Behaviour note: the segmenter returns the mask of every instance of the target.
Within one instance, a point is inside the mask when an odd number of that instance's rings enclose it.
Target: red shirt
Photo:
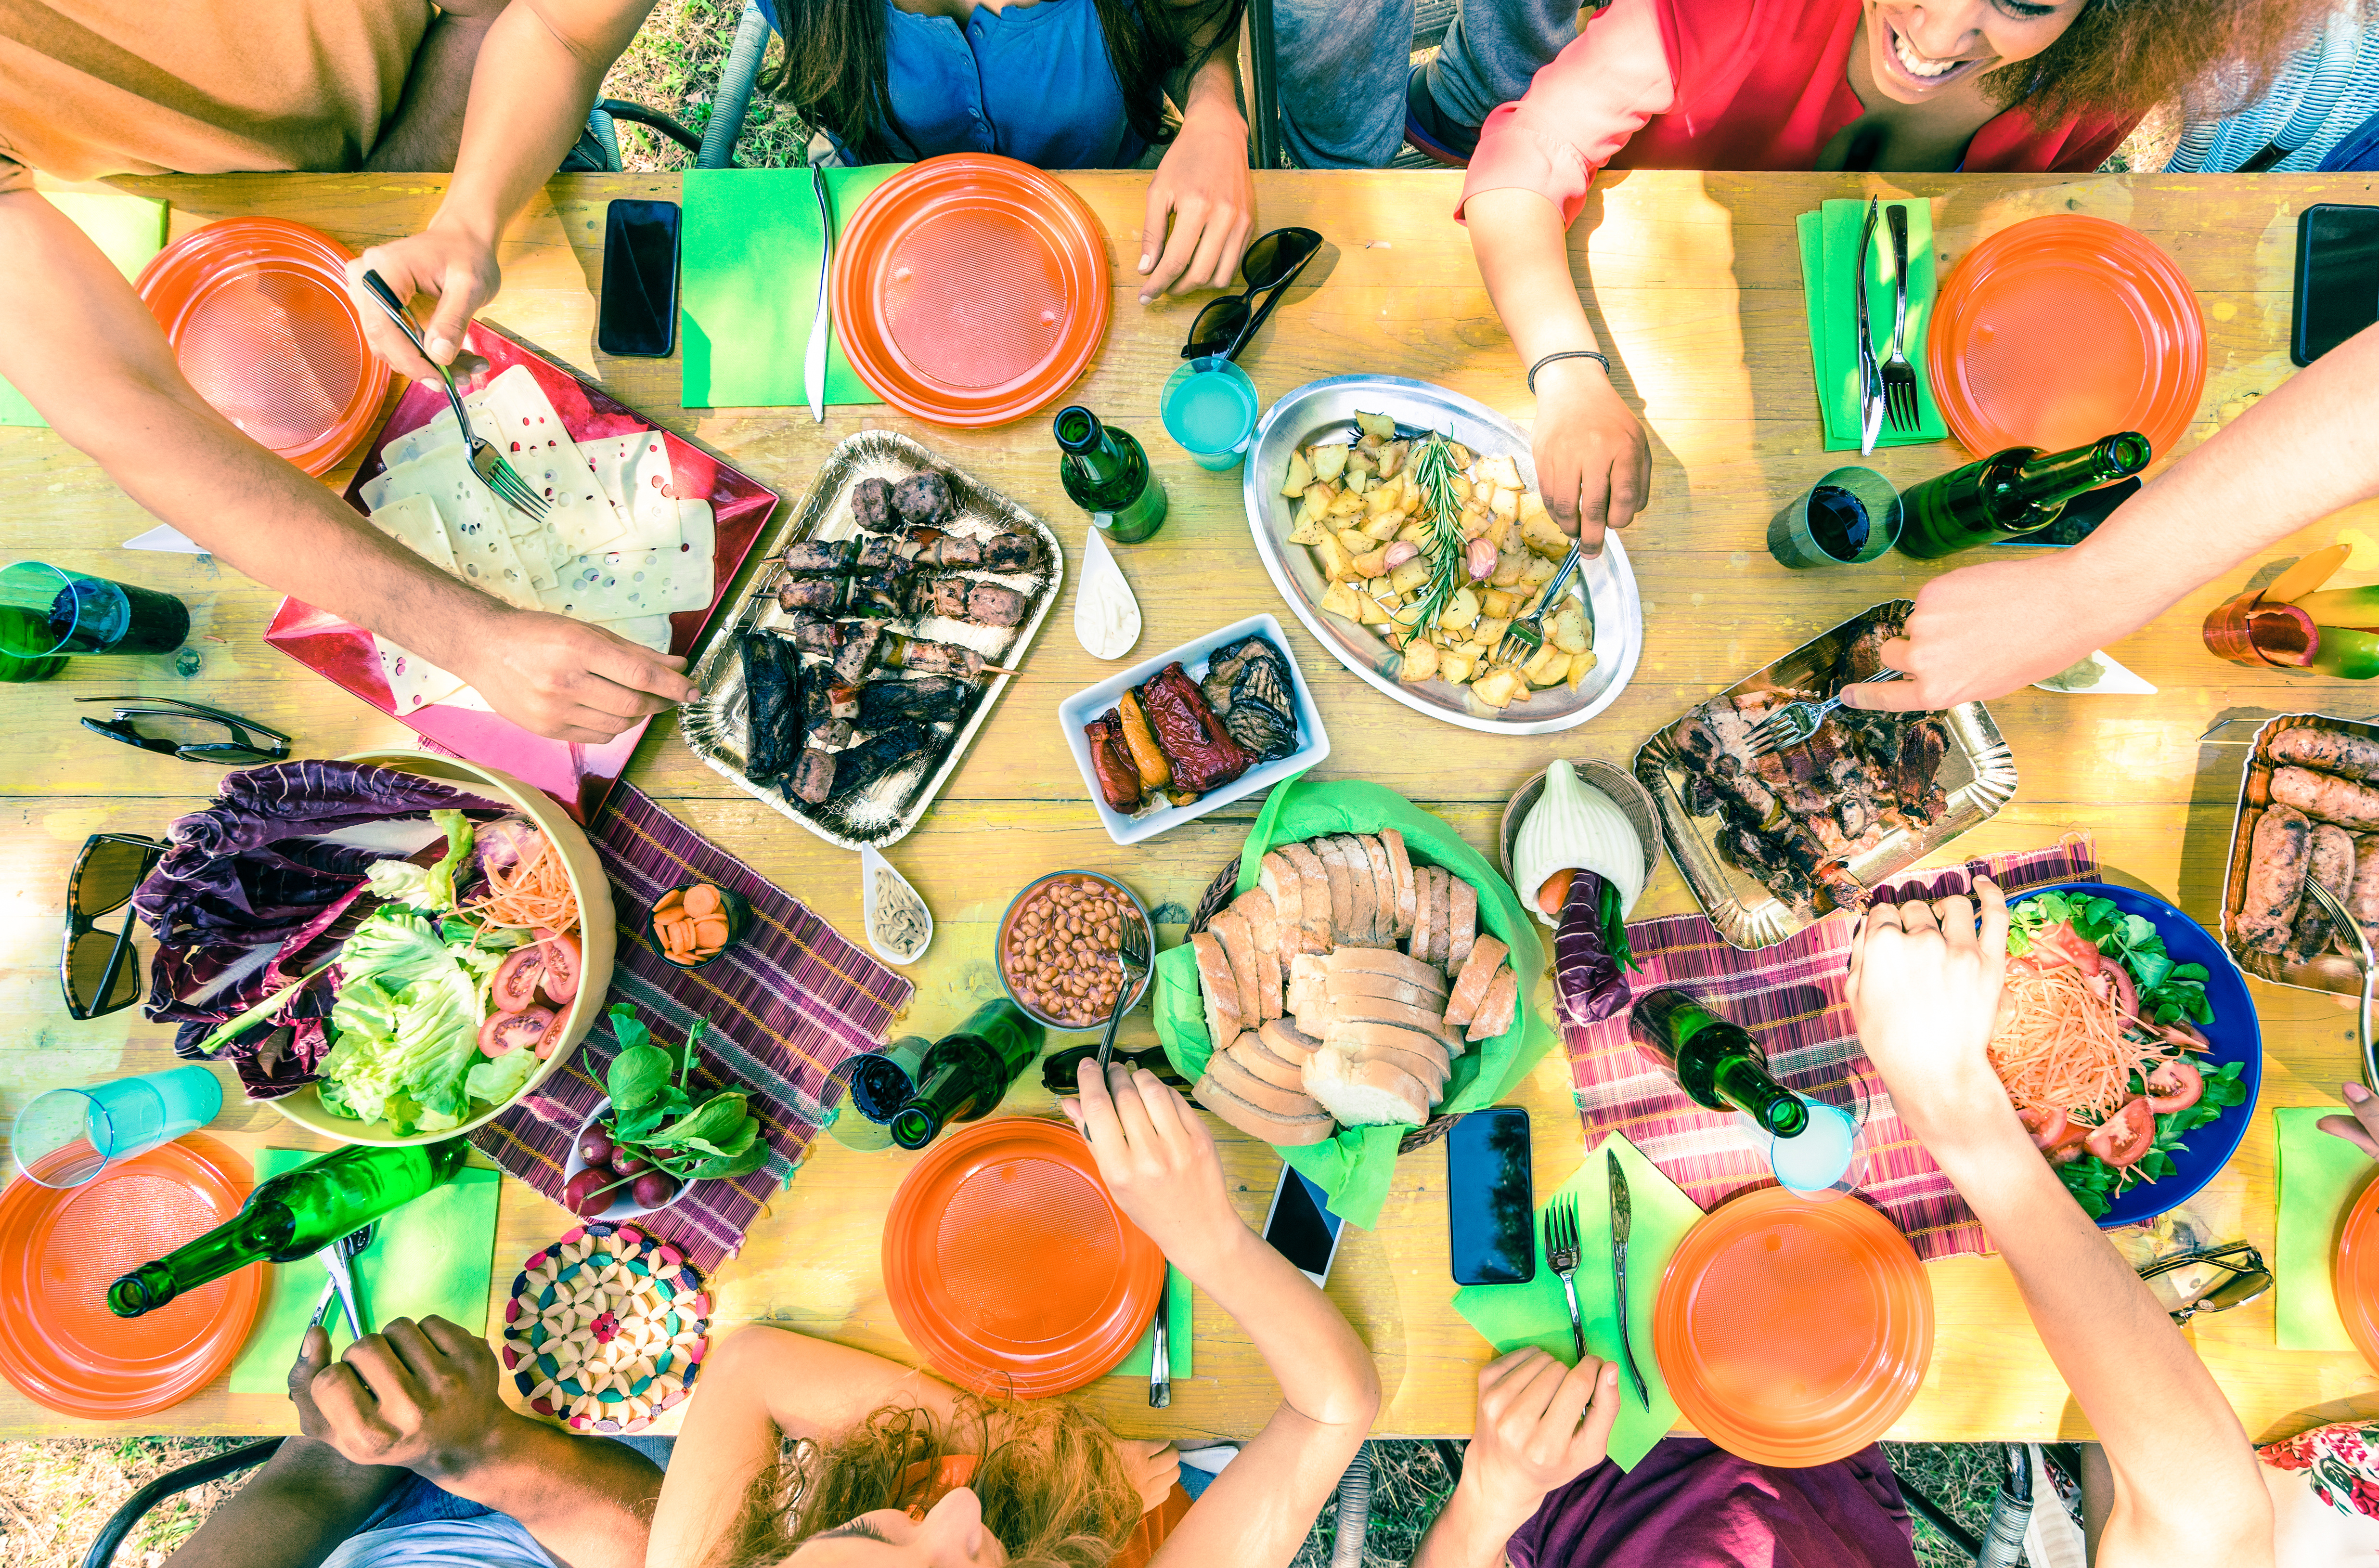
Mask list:
[[[1574,220],[1600,167],[1809,170],[1836,134],[1866,112],[1846,75],[1861,18],[1861,0],[1616,0],[1537,75],[1524,98],[1493,110],[1484,124],[1462,193],[1464,202],[1482,189],[1538,189]],[[1969,142],[1963,172],[2086,172],[2098,168],[2136,122],[2136,116],[2080,115],[2044,128],[2019,106],[1987,120]]]

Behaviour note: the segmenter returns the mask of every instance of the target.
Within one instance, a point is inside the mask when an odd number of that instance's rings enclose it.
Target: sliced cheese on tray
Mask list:
[[[715,594],[716,528],[714,513],[706,502],[679,502],[681,539],[673,548],[641,550],[616,550],[580,557],[565,566],[562,583],[555,588],[537,590],[539,607],[585,621],[608,621],[707,609]]]
[[[463,680],[385,638],[374,635],[382,673],[391,692],[397,715],[408,715],[427,706],[446,701],[467,689]]]
[[[368,516],[377,527],[450,575],[459,574],[459,567],[439,510],[431,496],[412,493],[374,510]]]
[[[675,493],[673,470],[661,432],[650,430],[577,444],[577,449],[605,495],[619,512],[624,532],[610,548],[617,550],[668,549],[682,543],[682,523]]]

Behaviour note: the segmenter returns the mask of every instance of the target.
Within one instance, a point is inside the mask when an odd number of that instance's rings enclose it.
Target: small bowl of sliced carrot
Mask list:
[[[666,960],[688,969],[702,968],[744,935],[752,921],[751,908],[743,894],[698,879],[668,890],[656,902],[648,922],[652,944]]]

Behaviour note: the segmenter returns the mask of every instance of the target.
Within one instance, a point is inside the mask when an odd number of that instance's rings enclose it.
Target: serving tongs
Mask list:
[[[2362,976],[2359,997],[2359,1036],[2364,1084],[2379,1088],[2379,1065],[2373,1059],[2372,1021],[2374,971],[2379,966],[2366,931],[2348,911],[2337,894],[2317,878],[2308,875],[2303,886],[2327,911],[2334,925],[2352,935],[2360,957]]]
[[[546,501],[515,472],[496,447],[475,433],[447,368],[431,358],[405,305],[374,270],[365,270],[360,276],[367,289],[421,356],[436,368],[468,451],[473,472],[496,497],[535,521],[545,522],[549,510]]]

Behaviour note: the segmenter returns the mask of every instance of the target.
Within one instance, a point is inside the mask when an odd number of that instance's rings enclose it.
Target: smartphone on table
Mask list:
[[[2300,366],[2310,365],[2323,354],[2379,321],[2379,206],[2317,204],[2306,209],[2300,216],[2291,357]]]
[[[608,207],[597,346],[604,353],[616,356],[664,357],[673,350],[676,323],[680,249],[680,208],[672,202],[615,199]]]
[[[1461,1116],[1445,1135],[1451,1274],[1458,1285],[1525,1284],[1535,1277],[1537,1260],[1529,1118],[1522,1106],[1498,1106]]]
[[[1318,1286],[1324,1285],[1343,1230],[1343,1221],[1327,1208],[1326,1194],[1317,1185],[1285,1164],[1262,1231],[1264,1239]]]

